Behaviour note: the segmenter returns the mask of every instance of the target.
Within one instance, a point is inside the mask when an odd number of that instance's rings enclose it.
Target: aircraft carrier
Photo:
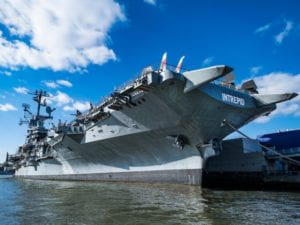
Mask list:
[[[5,165],[15,170],[15,177],[35,179],[76,180],[124,181],[141,182],[156,182],[179,183],[195,185],[201,185],[202,171],[206,159],[222,151],[222,139],[234,131],[229,127],[223,124],[224,120],[239,128],[260,116],[267,115],[276,108],[276,104],[290,99],[298,95],[294,93],[272,94],[262,95],[257,92],[257,88],[253,80],[246,81],[239,88],[234,84],[231,66],[222,65],[182,72],[182,57],[177,66],[172,69],[167,65],[167,54],[164,53],[159,69],[155,70],[151,67],[145,68],[137,79],[116,90],[97,106],[91,105],[90,111],[83,113],[77,111],[75,120],[67,124],[60,122],[50,128],[45,127],[45,121],[52,118],[52,114],[55,109],[47,105],[48,94],[43,91],[37,91],[33,93],[33,99],[37,104],[37,113],[33,114],[28,104],[23,105],[26,116],[22,123],[28,123],[28,131],[25,144],[20,146],[15,155],[9,155]],[[42,109],[46,110],[46,115],[41,114]]]

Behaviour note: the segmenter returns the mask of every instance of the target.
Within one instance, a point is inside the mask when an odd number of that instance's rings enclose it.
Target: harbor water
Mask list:
[[[225,224],[250,224],[300,224],[300,193],[294,192],[250,191],[213,190],[181,185],[170,185],[122,183],[79,182],[47,181],[8,179],[0,179],[0,225],[68,224],[81,225],[85,224],[134,225],[140,225],[203,224],[208,225]]]

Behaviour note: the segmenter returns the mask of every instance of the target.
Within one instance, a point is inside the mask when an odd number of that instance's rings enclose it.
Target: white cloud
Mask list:
[[[259,33],[263,33],[268,30],[270,29],[271,25],[271,23],[267,24],[258,28],[253,32],[258,34]]]
[[[16,90],[14,91],[20,94],[26,94],[30,91],[26,88],[24,87],[15,87],[12,89]]]
[[[285,23],[285,27],[283,31],[278,34],[273,38],[275,38],[275,42],[278,44],[281,44],[285,38],[289,35],[290,32],[293,28],[293,22],[291,21],[285,21],[286,25]]]
[[[0,71],[0,74],[2,74],[6,76],[11,76],[13,74],[11,72],[7,71]]]
[[[15,111],[18,109],[16,107],[8,103],[4,104],[0,104],[0,111]]]
[[[85,111],[90,109],[90,102],[87,101],[83,102],[79,101],[75,101],[72,105],[68,105],[63,107],[63,110],[66,111],[73,111],[77,110],[81,111]]]
[[[57,82],[56,80],[57,84],[67,87],[72,87],[73,85],[70,81],[64,80],[57,80]]]
[[[255,120],[254,122],[259,123],[266,123],[270,121],[271,120],[271,116],[262,116],[256,119]]]
[[[54,88],[52,89],[58,88],[62,86],[68,87],[72,87],[73,85],[70,81],[64,80],[57,80],[56,82],[54,81],[43,81],[44,84],[49,88]]]
[[[23,79],[17,79],[18,82],[25,84],[27,84],[27,81]]]
[[[292,93],[293,92],[300,93],[300,74],[294,74],[279,72],[275,72],[266,75],[254,78],[256,85],[257,83],[259,93],[264,94]],[[299,112],[300,110],[300,96],[297,97],[289,101],[280,103],[277,105],[277,109],[273,112],[272,112],[270,116],[257,119],[256,122],[269,122],[272,117],[284,115],[300,116]]]
[[[59,91],[57,91],[55,95],[52,94],[51,93],[49,98],[47,98],[47,103],[50,104],[56,104],[56,106],[61,107],[65,111],[77,111],[75,110],[84,111],[90,109],[90,102],[86,101],[79,101],[75,100],[67,94],[63,92]]]
[[[293,74],[281,72],[274,72],[272,73],[254,78],[254,79],[257,84],[260,93],[265,93],[263,94],[272,93],[293,92],[299,92],[300,90],[300,74]]]
[[[149,4],[152,5],[156,5],[157,1],[155,0],[144,0],[144,2]]]
[[[202,66],[208,66],[209,65],[213,62],[214,58],[215,57],[208,57],[202,61]]]
[[[44,81],[44,84],[49,88],[53,88],[54,89],[58,87],[59,87],[59,85],[52,81]]]
[[[105,63],[110,60],[115,60],[116,56],[113,50],[107,47],[108,33],[113,24],[118,21],[124,21],[125,17],[121,5],[113,0],[94,0],[76,1],[76,3],[72,0],[53,0],[49,1],[39,0],[16,0],[12,1],[6,0],[0,1],[0,22],[8,28],[14,40],[4,37],[2,31],[0,34],[0,66],[15,69],[25,66],[35,69],[44,68],[49,68],[55,71],[62,70],[67,70],[71,72],[86,68],[90,64],[95,64],[100,65]],[[24,41],[28,39],[28,43]]]
[[[49,103],[55,102],[58,106],[62,106],[73,102],[74,100],[67,94],[60,91],[57,91],[55,95],[50,95],[50,98],[48,100]]]
[[[261,71],[262,67],[261,66],[258,66],[250,68],[250,71],[252,75],[256,75],[257,74]]]

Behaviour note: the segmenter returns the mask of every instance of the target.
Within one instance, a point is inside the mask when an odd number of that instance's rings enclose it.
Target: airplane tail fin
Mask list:
[[[175,72],[179,73],[182,67],[183,61],[185,57],[186,56],[182,56],[179,61],[177,66],[175,70]]]
[[[167,53],[166,51],[163,55],[160,66],[159,70],[160,68],[160,71],[165,71],[166,70],[167,58]]]

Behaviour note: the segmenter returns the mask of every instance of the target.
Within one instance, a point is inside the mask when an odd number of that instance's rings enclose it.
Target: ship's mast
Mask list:
[[[45,106],[46,108],[46,98],[50,96],[45,92],[47,91],[38,90],[40,91],[34,91],[36,92],[32,95],[34,95],[33,100],[37,102],[38,106],[37,108],[37,112],[36,116],[38,120],[40,116],[40,110],[41,106]],[[42,102],[43,97],[44,97],[44,101]]]
[[[51,115],[55,108],[51,108],[50,106],[47,106],[46,100],[49,96],[49,94],[45,91],[41,90],[37,90],[33,93],[30,93],[33,95],[33,99],[36,103],[37,101],[37,112],[35,116],[32,112],[28,109],[30,109],[30,105],[25,103],[22,105],[25,113],[24,118],[26,119],[24,120],[21,119],[19,124],[21,125],[26,123],[30,125],[28,126],[32,128],[35,127],[43,127],[43,122],[48,119],[53,119],[52,115]],[[46,111],[48,115],[41,115],[41,107],[46,107]]]

